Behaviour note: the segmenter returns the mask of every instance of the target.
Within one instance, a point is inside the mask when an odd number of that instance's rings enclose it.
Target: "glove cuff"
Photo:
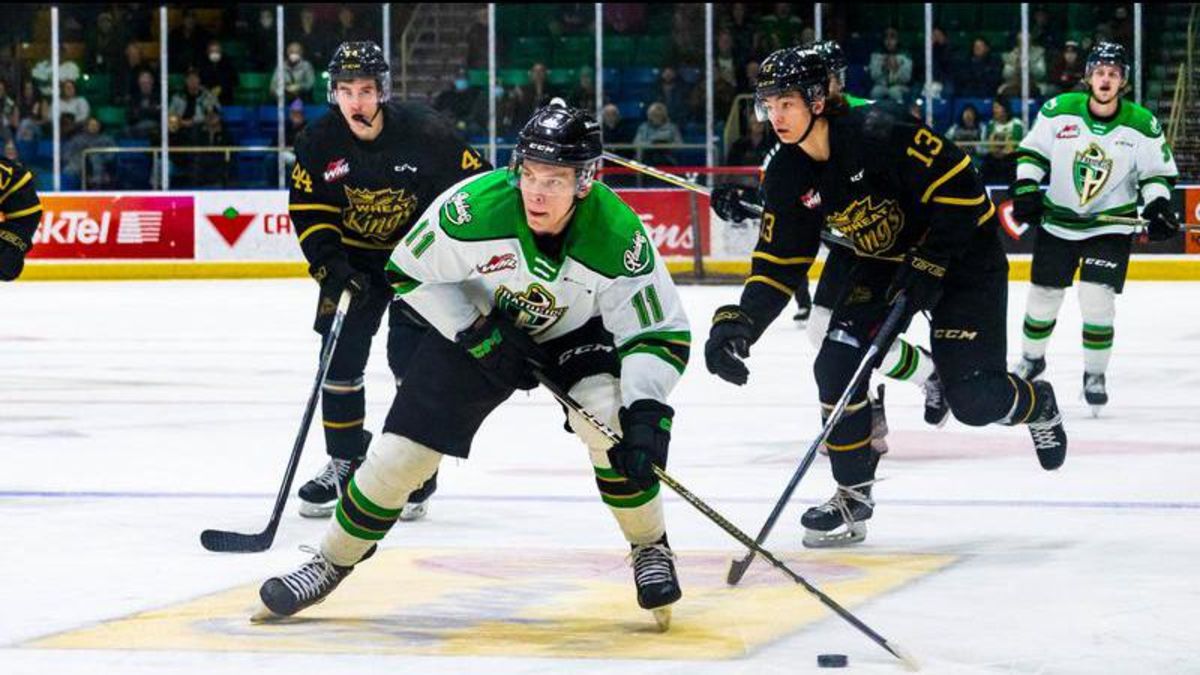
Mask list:
[[[714,324],[725,322],[735,322],[744,323],[753,329],[754,323],[753,319],[737,304],[729,304],[721,306],[715,311],[712,322]]]
[[[619,416],[624,426],[627,419],[632,423],[649,424],[659,431],[670,434],[674,412],[671,406],[653,399],[640,399],[621,409]]]
[[[1027,195],[1031,193],[1040,191],[1038,182],[1031,179],[1018,179],[1010,186],[1010,193],[1015,197]]]

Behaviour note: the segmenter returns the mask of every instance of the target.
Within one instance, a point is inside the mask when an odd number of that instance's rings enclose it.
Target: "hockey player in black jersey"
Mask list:
[[[289,211],[312,276],[320,285],[315,331],[326,336],[342,289],[351,291],[353,299],[321,394],[325,441],[331,459],[322,472],[299,489],[302,516],[329,517],[336,506],[339,491],[365,453],[371,435],[364,430],[365,406],[363,375],[373,337],[388,312],[388,361],[398,386],[425,326],[399,302],[395,302],[383,270],[392,250],[436,196],[465,177],[491,168],[438,114],[423,105],[390,101],[391,81],[388,63],[381,49],[373,42],[347,42],[338,47],[329,65],[329,113],[304,129],[295,142],[297,161],[290,175]],[[412,495],[401,519],[413,520],[425,515],[428,497],[436,487],[436,475]]]
[[[857,260],[833,312],[829,329],[813,366],[823,412],[831,409],[846,387],[895,299],[903,293],[907,313],[928,312],[932,352],[952,414],[965,425],[1028,424],[1041,466],[1050,471],[1065,461],[1067,440],[1050,383],[1027,381],[1005,371],[1007,262],[998,237],[995,210],[966,154],[898,107],[883,103],[850,108],[839,96],[828,97],[829,74],[819,53],[794,48],[777,51],[764,61],[756,92],[757,102],[783,143],[764,175],[765,209],[760,237],[753,255],[751,277],[764,283],[746,283],[739,303],[718,308],[705,351],[710,370],[728,380],[744,381],[749,348],[784,307],[817,250],[823,223],[851,240]],[[863,383],[826,440],[837,490],[829,501],[804,513],[805,545],[824,546],[861,541],[873,511],[872,488],[879,455],[870,448],[870,415]]]
[[[4,215],[0,223],[0,281],[13,281],[19,277],[24,268],[25,258],[32,246],[32,241],[41,218],[42,207],[35,189],[32,173],[18,162],[0,156],[0,214]]]

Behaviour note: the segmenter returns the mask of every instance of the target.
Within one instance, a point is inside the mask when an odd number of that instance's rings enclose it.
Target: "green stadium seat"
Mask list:
[[[510,87],[525,84],[528,80],[528,69],[516,68],[497,69],[497,79],[503,86]]]
[[[577,67],[594,64],[595,58],[595,44],[592,37],[584,36],[565,36],[557,39],[554,43],[551,64],[560,67]]]
[[[544,37],[519,37],[512,42],[508,52],[507,65],[514,67],[528,67],[537,61],[549,64],[551,57],[551,39]]]
[[[603,42],[603,57],[605,66],[612,67],[622,67],[633,65],[637,48],[637,37],[622,35],[605,35]]]
[[[124,128],[126,125],[126,112],[124,108],[113,106],[102,106],[95,109],[95,118],[106,128],[111,130]]]
[[[638,40],[636,51],[632,62],[637,65],[652,67],[667,65],[671,55],[670,36],[657,36],[647,35]]]
[[[488,83],[488,71],[485,69],[472,69],[468,71],[468,85],[474,87],[486,87]]]
[[[577,84],[579,76],[579,70],[570,68],[551,68],[548,73],[548,80],[551,85],[562,88],[572,88]]]

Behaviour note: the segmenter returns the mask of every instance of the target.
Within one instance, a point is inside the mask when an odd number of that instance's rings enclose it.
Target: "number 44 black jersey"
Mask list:
[[[423,211],[443,191],[468,176],[491,168],[487,161],[461,139],[449,123],[426,105],[389,101],[380,112],[384,129],[376,139],[365,143],[354,136],[337,108],[308,126],[298,137],[295,146],[297,161],[290,175],[289,212],[311,271],[351,250],[365,253],[381,276],[388,255]]]
[[[929,255],[944,259],[952,267],[971,249],[994,250],[985,243],[997,236],[995,210],[968,155],[898,106],[887,103],[836,109],[828,116],[830,156],[826,162],[813,161],[799,145],[777,145],[764,164],[763,184],[764,216],[740,305],[763,331],[782,309],[812,263],[819,247],[821,228],[827,226],[848,240],[859,257],[899,261],[917,244]]]

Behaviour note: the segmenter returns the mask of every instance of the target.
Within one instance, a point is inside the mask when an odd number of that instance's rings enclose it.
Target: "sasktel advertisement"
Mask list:
[[[43,193],[43,216],[30,257],[49,260],[84,260],[303,261],[287,210],[286,191],[223,191],[190,193]],[[663,256],[692,258],[698,233],[702,254],[708,260],[746,260],[758,234],[752,223],[726,223],[709,210],[708,199],[679,189],[618,189],[618,193],[638,212]],[[1193,231],[1185,238],[1150,246],[1138,245],[1134,251],[1148,253],[1200,253],[1200,232]],[[1200,226],[1200,186],[1177,188],[1175,198],[1186,223]],[[1031,232],[1006,232],[1005,245],[1010,252],[1027,252],[1032,249]],[[1003,203],[1003,190],[992,192],[996,203]],[[698,216],[699,228],[691,228],[693,212]]]

